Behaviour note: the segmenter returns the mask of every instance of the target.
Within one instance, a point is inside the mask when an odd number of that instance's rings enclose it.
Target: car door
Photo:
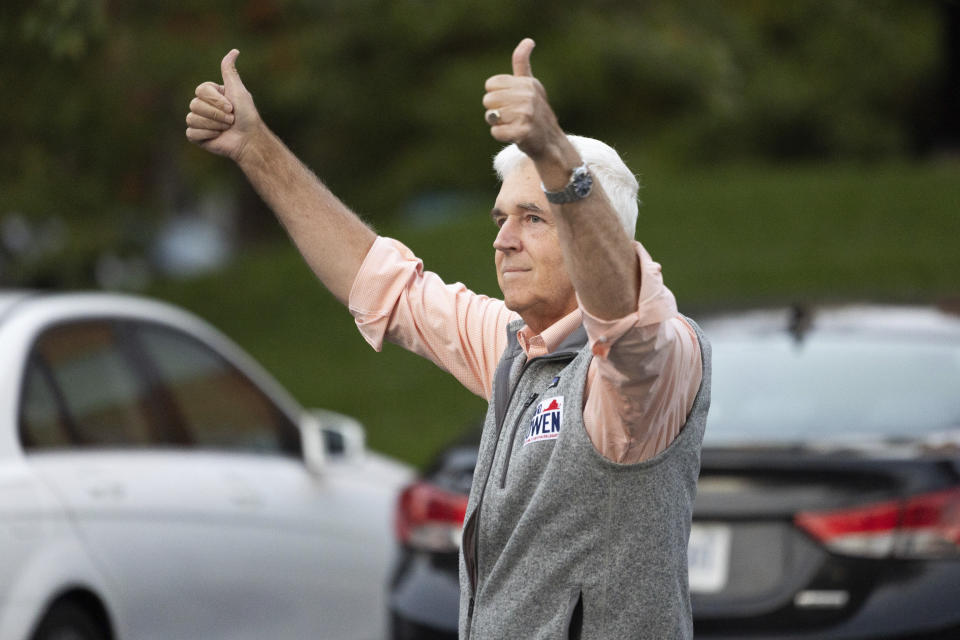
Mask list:
[[[126,637],[148,638],[194,637],[215,638],[309,637],[370,638],[379,633],[379,622],[357,603],[372,598],[370,579],[378,575],[383,545],[375,537],[381,523],[362,508],[378,492],[356,487],[347,474],[310,475],[300,459],[297,427],[261,390],[220,354],[183,331],[153,323],[100,320],[63,324],[48,330],[38,339],[30,358],[28,379],[44,379],[55,392],[36,393],[27,384],[23,401],[34,409],[23,413],[22,436],[35,467],[64,501],[92,555],[121,595],[116,623]],[[37,404],[54,402],[55,412],[38,411]],[[28,418],[53,414],[60,418],[39,423]]]
[[[234,618],[256,617],[239,628],[263,630],[248,637],[264,637],[267,632],[289,638],[380,638],[383,632],[384,588],[393,548],[390,519],[395,491],[378,483],[372,474],[365,474],[363,465],[331,460],[322,476],[309,473],[302,461],[299,429],[252,382],[208,347],[186,334],[157,325],[141,323],[134,328],[134,339],[167,392],[198,455],[216,460],[219,472],[231,491],[231,528],[239,549],[230,553],[225,572],[230,585],[244,584],[243,593],[254,598],[252,612],[242,597]]]

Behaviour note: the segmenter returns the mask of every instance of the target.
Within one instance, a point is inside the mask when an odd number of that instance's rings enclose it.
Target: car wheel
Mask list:
[[[53,606],[43,619],[32,636],[30,640],[109,640],[108,636],[93,616],[76,603],[68,602],[61,602]]]

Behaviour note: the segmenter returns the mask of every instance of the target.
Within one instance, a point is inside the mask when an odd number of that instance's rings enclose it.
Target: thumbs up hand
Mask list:
[[[517,45],[512,56],[513,75],[501,74],[493,76],[486,81],[483,105],[487,109],[485,118],[491,127],[491,134],[496,140],[507,143],[515,142],[522,151],[535,160],[545,153],[549,144],[563,133],[549,104],[546,93],[541,83],[533,76],[530,58],[535,45],[532,39],[526,38]]]
[[[244,86],[236,69],[236,60],[240,52],[234,48],[221,60],[222,85],[206,81],[196,88],[195,97],[190,103],[190,110],[186,118],[186,138],[213,153],[229,157],[235,161],[239,160],[251,134],[255,133],[261,121],[250,93]]]

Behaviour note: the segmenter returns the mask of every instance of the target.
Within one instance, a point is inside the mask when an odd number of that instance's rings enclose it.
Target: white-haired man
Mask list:
[[[534,41],[525,38],[513,52],[513,73],[488,78],[483,102],[493,138],[510,144],[494,160],[502,185],[491,214],[498,229],[493,247],[503,301],[471,293],[462,284],[446,285],[399,242],[377,236],[304,167],[264,125],[235,68],[235,49],[221,61],[223,84],[201,83],[187,115],[187,138],[210,151],[233,158],[278,217],[319,279],[350,309],[363,336],[377,350],[386,338],[430,359],[489,402],[461,546],[461,638],[690,638],[692,630],[685,555],[704,425],[709,402],[709,347],[696,326],[678,313],[673,296],[663,284],[659,266],[633,238],[637,214],[637,181],[616,153],[603,142],[564,134],[529,63]]]

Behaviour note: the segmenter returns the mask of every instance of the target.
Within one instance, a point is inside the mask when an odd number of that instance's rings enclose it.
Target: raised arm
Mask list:
[[[640,282],[636,251],[596,179],[591,194],[583,199],[562,205],[550,204],[556,217],[566,267],[582,306],[591,314],[602,319],[616,319],[636,311]],[[530,58],[535,43],[527,37],[515,48],[512,59],[513,75],[496,75],[487,80],[483,103],[486,109],[498,111],[499,119],[491,124],[491,135],[500,142],[514,142],[534,163],[545,188],[550,191],[561,191],[567,186],[573,169],[582,163],[579,155],[560,127],[542,85],[532,74]]]
[[[313,271],[338,300],[346,304],[355,277],[376,235],[319,180],[269,129],[260,117],[250,93],[244,86],[236,69],[238,51],[234,48],[221,61],[222,85],[208,81],[198,86],[187,117],[186,138],[210,152],[230,158],[236,162],[260,196],[274,212]]]

